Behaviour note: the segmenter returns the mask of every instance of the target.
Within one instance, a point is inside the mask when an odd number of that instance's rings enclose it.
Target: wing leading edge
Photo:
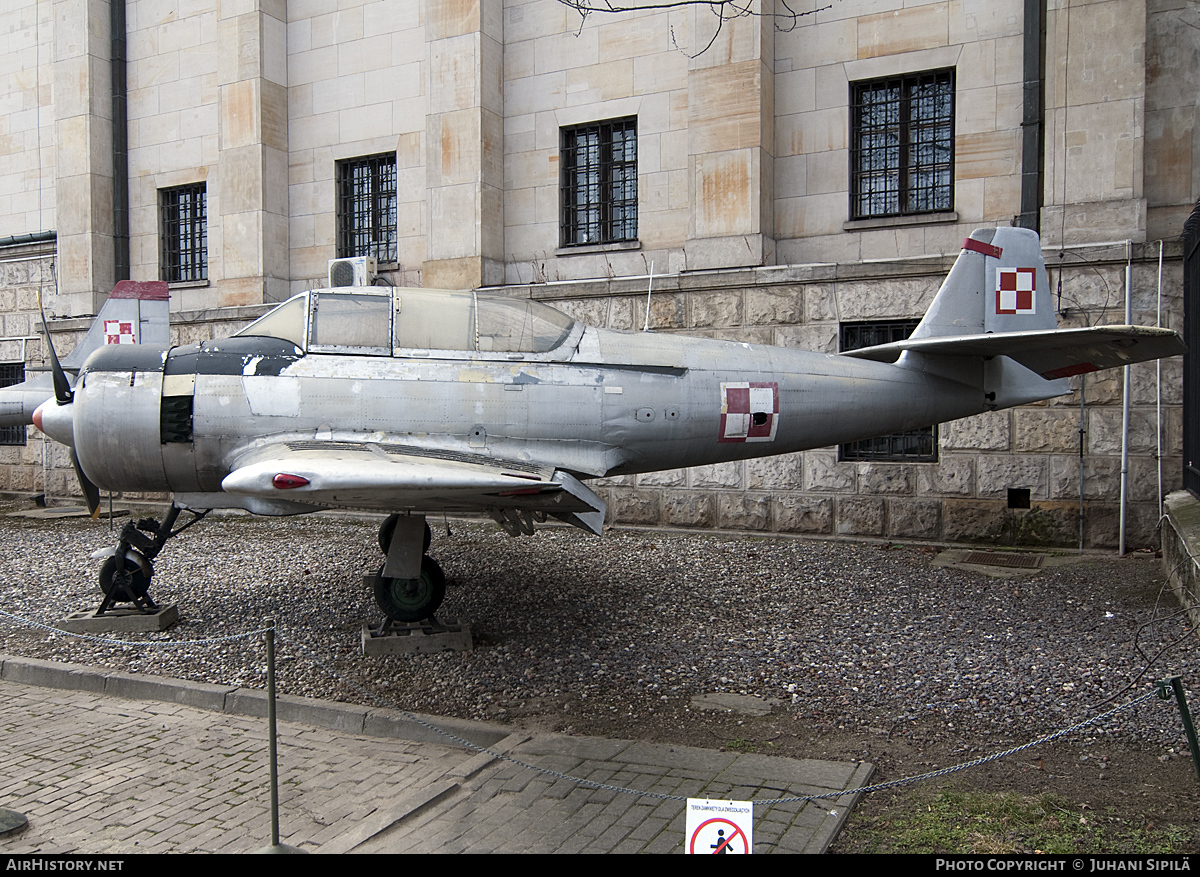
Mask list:
[[[1104,326],[1098,327],[911,339],[844,352],[840,355],[883,362],[895,362],[904,351],[934,356],[988,358],[998,356],[1007,356],[1044,378],[1050,380],[1187,353],[1187,348],[1174,330],[1131,326]]]
[[[244,454],[221,484],[227,494],[264,502],[386,511],[488,511],[495,516],[507,509],[547,514],[597,534],[601,533],[606,506],[600,497],[567,472],[526,462],[499,460],[481,455],[392,444],[319,441],[294,441],[267,445]]]

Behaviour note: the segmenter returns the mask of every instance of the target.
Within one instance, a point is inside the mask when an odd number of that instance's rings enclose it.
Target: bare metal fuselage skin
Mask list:
[[[485,502],[469,492],[432,494],[416,489],[305,496],[302,491],[279,492],[279,502],[241,501],[226,479],[259,449],[284,443],[302,450],[305,442],[322,442],[326,453],[340,444],[429,451],[445,459],[509,461],[571,473],[580,479],[699,465],[799,451],[955,419],[988,410],[986,366],[979,362],[951,375],[927,372],[919,354],[907,354],[894,364],[773,347],[669,335],[604,331],[576,323],[557,349],[538,354],[345,355],[305,352],[291,342],[252,335],[187,347],[103,347],[88,359],[75,386],[74,441],[83,470],[103,489],[175,492],[189,506],[239,506],[280,515],[336,505],[389,511],[479,508]],[[1061,382],[1041,381],[1047,397],[1062,392]]]

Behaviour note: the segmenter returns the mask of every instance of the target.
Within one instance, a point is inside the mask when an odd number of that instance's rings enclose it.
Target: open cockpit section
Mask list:
[[[286,340],[311,353],[437,358],[444,353],[458,358],[505,359],[546,356],[564,347],[582,331],[570,317],[544,304],[499,293],[408,288],[355,287],[315,290],[296,295],[236,334],[240,336],[274,337]]]

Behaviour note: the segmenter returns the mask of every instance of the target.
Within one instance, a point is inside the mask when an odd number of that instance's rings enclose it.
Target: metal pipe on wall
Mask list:
[[[1130,408],[1130,368],[1127,364],[1123,369],[1122,435],[1121,448],[1120,497],[1119,553],[1122,557],[1126,552],[1127,506],[1128,494],[1129,442]],[[1132,325],[1132,240],[1127,240],[1127,261],[1125,271],[1125,325]]]
[[[110,0],[110,11],[112,134],[114,283],[130,278],[127,105],[126,58],[126,13],[125,0]]]

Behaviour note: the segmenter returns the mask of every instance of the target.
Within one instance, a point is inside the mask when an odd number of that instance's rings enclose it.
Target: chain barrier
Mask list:
[[[279,640],[292,646],[310,662],[363,697],[381,707],[395,711],[404,718],[465,748],[534,772],[583,786],[619,793],[664,800],[686,801],[688,797],[621,787],[538,766],[479,745],[434,724],[409,711],[401,709],[359,686],[355,682],[328,666],[302,643],[282,636],[275,630]],[[1028,743],[952,766],[918,775],[861,787],[823,794],[752,800],[753,805],[769,805],[814,802],[851,795],[871,793],[938,778],[963,770],[980,766],[1061,738],[1100,722],[1159,695],[1155,688],[1132,701],[1058,731],[1043,736]],[[0,610],[0,618],[56,634],[110,645],[156,647],[184,647],[219,643],[259,636],[272,628],[257,628],[247,632],[203,639],[127,641],[63,630]]]
[[[1148,692],[1128,703],[1022,745],[956,765],[923,774],[857,788],[816,795],[798,796],[770,799],[755,799],[751,803],[755,805],[769,805],[810,802],[840,798],[847,795],[865,794],[928,780],[985,764],[1055,740],[1102,721],[1124,710],[1132,708],[1158,695],[1157,689]],[[363,689],[351,680],[326,665],[300,643],[292,640],[283,640],[296,648],[311,662],[334,678],[383,708],[392,709],[407,719],[471,750],[540,773],[577,784],[614,792],[664,800],[686,801],[687,797],[639,790],[602,783],[534,765],[478,745],[431,723],[410,712],[396,707],[374,694]]]
[[[157,640],[127,641],[99,636],[68,631],[28,619],[0,610],[0,617],[26,626],[43,630],[59,635],[111,645],[153,647],[181,647],[219,643],[262,635],[269,628],[258,628],[247,632],[203,639],[179,640]]]
[[[1075,724],[1067,728],[1046,735],[1028,743],[953,766],[918,775],[844,791],[821,795],[762,800],[755,800],[754,803],[775,804],[817,800],[838,797],[849,794],[864,794],[937,778],[962,770],[979,766],[1055,740],[1097,723],[1117,713],[1135,706],[1149,699],[1159,697],[1157,690],[1152,690],[1126,704],[1114,708],[1102,714]]]

